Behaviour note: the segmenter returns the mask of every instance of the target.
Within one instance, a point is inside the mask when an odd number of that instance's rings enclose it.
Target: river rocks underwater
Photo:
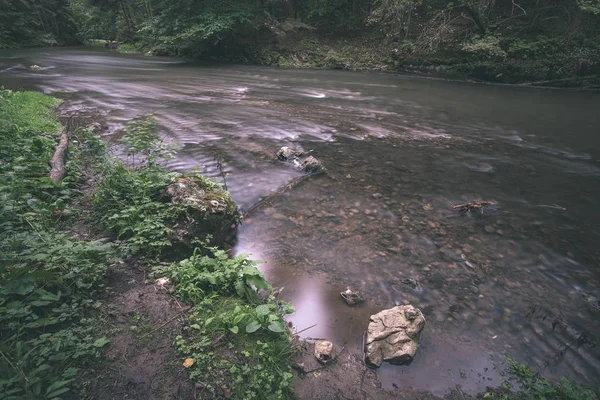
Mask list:
[[[168,167],[179,172],[196,171],[226,186],[245,217],[238,229],[233,251],[266,262],[260,266],[271,284],[281,289],[279,299],[291,301],[297,311],[289,319],[304,338],[324,338],[359,362],[364,358],[364,335],[371,315],[407,303],[421,310],[426,322],[414,360],[408,366],[383,363],[376,373],[385,388],[410,388],[444,394],[459,383],[465,393],[477,393],[504,380],[495,367],[505,355],[528,364],[552,380],[564,375],[590,387],[600,387],[600,304],[599,233],[600,155],[597,114],[600,99],[596,93],[485,85],[387,75],[331,71],[291,70],[225,65],[210,65],[183,60],[74,49],[16,50],[0,58],[0,85],[41,90],[65,99],[69,107],[94,109],[105,114],[109,127],[108,141],[131,118],[152,113],[179,149]],[[274,155],[283,146],[315,157],[327,171],[309,175]],[[366,301],[352,307],[339,295],[350,287]],[[453,207],[488,202],[482,209]]]

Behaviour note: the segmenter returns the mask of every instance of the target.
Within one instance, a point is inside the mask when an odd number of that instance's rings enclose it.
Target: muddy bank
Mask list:
[[[188,372],[182,365],[174,345],[175,340],[185,323],[185,316],[191,307],[182,305],[170,294],[154,286],[149,277],[150,269],[132,262],[117,265],[110,270],[107,284],[111,288],[100,300],[102,305],[99,311],[102,320],[112,334],[110,346],[105,354],[105,361],[87,369],[78,381],[76,387],[79,393],[75,398],[106,400],[125,399],[154,399],[158,400],[175,399],[185,400],[194,398],[194,383],[188,379]]]

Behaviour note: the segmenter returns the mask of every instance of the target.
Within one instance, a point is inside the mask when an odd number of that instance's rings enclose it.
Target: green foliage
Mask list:
[[[120,44],[117,48],[118,51],[124,53],[133,53],[141,51],[137,48],[137,46],[133,44],[129,44],[125,43],[126,44]]]
[[[507,52],[511,57],[523,59],[530,59],[535,58],[550,57],[565,47],[564,38],[551,38],[544,36],[539,36],[534,40],[514,39],[504,41],[508,47]]]
[[[75,42],[75,26],[69,6],[69,0],[38,0],[34,2],[18,0],[0,0],[0,48],[35,46],[51,46],[61,44],[71,44]]]
[[[196,249],[192,257],[170,266],[155,268],[155,274],[168,275],[176,284],[176,294],[195,305],[183,334],[177,338],[177,346],[183,358],[192,358],[196,362],[190,369],[190,378],[199,381],[213,395],[224,388],[231,389],[231,398],[248,399],[281,399],[291,397],[291,383],[292,377],[289,360],[292,355],[291,338],[282,316],[293,311],[288,303],[277,301],[271,294],[263,301],[258,294],[259,290],[272,290],[256,267],[256,262],[248,260],[245,254],[230,260],[224,251],[213,248],[203,248],[213,256],[201,255],[201,249]],[[228,343],[227,348],[220,351],[215,349],[219,342]]]
[[[96,221],[117,239],[126,240],[128,250],[135,254],[144,251],[144,257],[151,259],[157,257],[172,244],[170,237],[172,231],[168,226],[168,221],[174,221],[182,211],[173,204],[162,200],[167,187],[178,174],[169,172],[157,164],[157,160],[171,157],[171,148],[163,144],[157,129],[156,120],[150,115],[126,124],[121,141],[124,151],[132,160],[132,168],[128,168],[120,159],[107,160],[93,200],[93,214]],[[139,162],[135,168],[136,156]]]
[[[90,297],[103,287],[99,283],[110,264],[116,261],[116,252],[112,245],[102,240],[88,241],[76,241],[57,230],[61,220],[68,216],[69,203],[78,193],[71,187],[76,181],[76,167],[68,166],[69,176],[58,186],[46,177],[49,171],[48,162],[56,145],[56,137],[42,131],[56,131],[61,127],[52,117],[54,113],[50,106],[59,104],[57,100],[40,94],[0,92],[0,351],[0,394],[7,399],[46,399],[57,398],[68,391],[80,364],[91,357],[98,356],[106,339],[96,337],[98,333],[94,322],[85,316],[95,312],[99,305]],[[77,137],[81,140],[70,147],[69,158],[73,160],[96,151],[97,147],[84,148],[95,141],[86,139],[85,133],[80,132]]]
[[[203,298],[206,292],[214,291],[224,295],[231,295],[236,294],[252,303],[256,303],[259,299],[257,290],[267,290],[271,289],[260,272],[256,267],[257,262],[248,260],[246,255],[240,255],[231,260],[225,251],[213,247],[205,249],[212,253],[212,257],[202,254],[201,248],[196,248],[192,256],[164,270],[171,278],[183,283],[177,288],[179,292],[188,299],[194,302]]]
[[[600,14],[600,0],[577,0],[577,4],[582,10],[591,14],[597,15]]]
[[[0,120],[4,124],[12,124],[23,130],[30,130],[48,133],[57,133],[60,129],[60,125],[56,119],[56,107],[60,104],[60,100],[50,97],[38,92],[14,92],[7,90],[0,90]]]
[[[553,383],[545,379],[538,373],[534,371],[529,367],[513,359],[508,358],[506,361],[510,378],[515,384],[506,381],[501,388],[495,389],[490,389],[483,395],[483,399],[496,400],[598,400],[597,395],[591,390],[580,387],[567,379],[563,377],[558,383]],[[516,392],[511,391],[516,388]]]
[[[172,244],[170,238],[171,229],[167,225],[167,221],[174,219],[179,211],[173,204],[159,201],[175,174],[170,173],[163,168],[156,165],[143,166],[137,169],[128,169],[120,160],[113,160],[102,176],[93,201],[93,214],[97,222],[105,229],[114,235],[117,239],[126,240],[128,244],[128,250],[135,254],[143,252],[145,257],[151,259],[157,257]]]
[[[462,50],[468,53],[473,54],[476,58],[484,60],[501,60],[505,58],[507,54],[500,46],[500,38],[493,35],[488,35],[483,37],[476,36],[469,42],[462,45]]]
[[[163,138],[160,137],[156,120],[152,115],[148,115],[128,123],[125,127],[121,142],[126,155],[133,158],[133,167],[135,167],[135,157],[140,156],[145,160],[148,165],[154,165],[159,160],[164,160],[172,158],[174,153],[172,147],[165,143]]]

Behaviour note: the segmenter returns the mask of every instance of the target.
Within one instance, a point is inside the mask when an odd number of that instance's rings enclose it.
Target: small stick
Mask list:
[[[145,337],[161,329],[170,323],[174,320],[182,315],[186,312],[190,310],[188,309],[187,309],[176,315],[158,327],[149,332],[145,334],[140,337],[141,338]]]
[[[295,333],[297,335],[314,327],[318,325],[316,324],[313,325],[308,327],[300,331]]]

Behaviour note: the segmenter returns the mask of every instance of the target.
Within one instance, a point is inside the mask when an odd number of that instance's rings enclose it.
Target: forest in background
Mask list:
[[[505,82],[565,81],[568,85],[588,84],[597,85],[600,66],[600,0],[251,0],[0,0],[0,47],[19,47],[65,45],[101,40],[118,43],[124,50],[134,50],[151,54],[206,58],[285,67],[315,67],[366,70],[454,72],[466,77]]]

